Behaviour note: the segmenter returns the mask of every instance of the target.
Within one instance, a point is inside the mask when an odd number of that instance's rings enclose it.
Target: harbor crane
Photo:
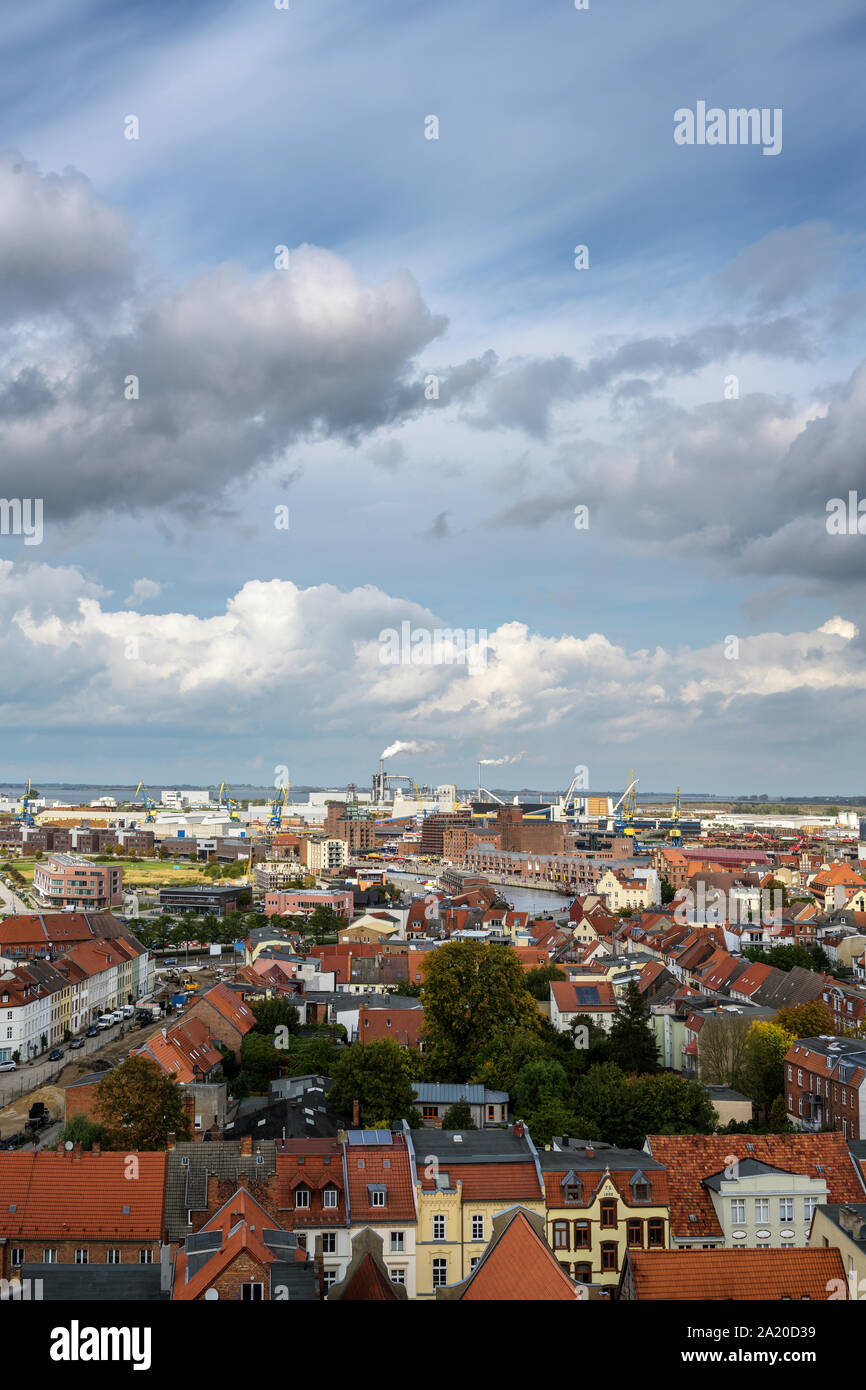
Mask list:
[[[32,788],[31,779],[28,777],[26,786],[21,798],[19,808],[13,823],[15,827],[22,826],[26,826],[31,827],[35,825],[35,821],[32,812],[29,807],[29,803],[35,798]]]
[[[141,780],[135,790],[132,800],[134,802],[140,791],[141,792],[145,811],[145,817],[146,823],[153,823],[156,819],[155,811],[156,804]]]
[[[681,808],[680,787],[678,786],[676,790],[676,797],[672,813],[673,824],[668,832],[667,838],[673,846],[677,847],[681,846],[683,841],[682,830],[680,821],[681,817]]]
[[[239,823],[240,819],[239,812],[239,803],[230,796],[228,785],[224,782],[221,782],[218,794],[218,805],[224,805],[230,822]]]
[[[266,830],[276,832],[280,830],[281,826],[282,811],[286,803],[288,787],[285,788],[281,787],[269,804],[269,809],[270,813],[266,825]]]

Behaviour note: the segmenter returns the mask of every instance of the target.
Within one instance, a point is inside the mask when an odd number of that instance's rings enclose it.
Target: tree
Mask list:
[[[740,1077],[745,1053],[748,1024],[741,1016],[722,1013],[705,1018],[700,1034],[700,1075],[705,1084],[729,1085],[739,1090],[741,1084]]]
[[[795,1038],[816,1037],[823,1035],[833,1035],[837,1032],[833,1014],[820,999],[798,1005],[785,1007],[778,1010],[775,1021]]]
[[[784,1088],[784,1058],[795,1037],[776,1022],[755,1021],[748,1030],[742,1073],[742,1084],[746,1094],[767,1114],[777,1096],[782,1095]]]
[[[459,1101],[448,1108],[442,1119],[442,1129],[447,1130],[473,1130],[477,1128],[472,1118],[471,1106],[465,1101]]]
[[[519,1028],[532,1032],[539,1030],[541,1017],[535,1002],[525,986],[523,969],[517,956],[507,947],[486,943],[447,943],[430,953],[425,967],[424,990],[424,1034],[431,1075],[446,1080],[470,1076],[475,1072],[480,1054],[492,1036],[504,1029]]]
[[[539,1001],[546,1002],[550,996],[550,981],[567,980],[566,972],[560,967],[555,965],[534,967],[525,974],[525,984],[532,996]]]
[[[789,1117],[785,1102],[784,1094],[777,1095],[770,1108],[768,1120],[770,1130],[774,1133],[786,1133],[794,1131],[794,1127]]]
[[[479,1052],[471,1081],[493,1090],[501,1090],[513,1095],[518,1074],[528,1062],[544,1057],[546,1053],[545,1041],[538,1032],[519,1028],[511,1030],[496,1032]]]
[[[628,985],[625,997],[614,1017],[609,1033],[609,1058],[625,1072],[645,1074],[658,1071],[659,1067],[657,1043],[649,1027],[649,1005],[633,981]]]
[[[91,1150],[94,1143],[99,1143],[101,1147],[106,1144],[106,1138],[104,1126],[90,1119],[85,1114],[77,1113],[60,1133],[59,1140],[60,1144],[81,1142],[83,1150]]]
[[[542,1101],[550,1099],[562,1100],[566,1095],[568,1084],[566,1073],[560,1063],[547,1059],[532,1061],[523,1067],[516,1080],[513,1097],[513,1107],[516,1114],[523,1119],[538,1109]]]
[[[189,1139],[189,1127],[183,1104],[183,1094],[180,1087],[163,1073],[160,1067],[149,1058],[130,1056],[116,1068],[106,1074],[96,1089],[94,1112],[96,1119],[104,1125],[108,1148],[135,1151],[165,1150],[170,1132],[182,1139]]]
[[[333,1071],[333,1085],[329,1094],[330,1101],[340,1113],[351,1117],[355,1100],[359,1105],[361,1122],[367,1127],[386,1122],[392,1128],[404,1118],[411,1122],[418,1115],[410,1066],[403,1049],[390,1038],[364,1044],[356,1043],[345,1051]]]
[[[273,1038],[278,1028],[284,1028],[290,1033],[298,1033],[300,1026],[300,1018],[297,1006],[281,996],[257,1000],[251,1006],[256,1021],[253,1031]]]
[[[661,897],[661,904],[665,905],[673,901],[676,895],[676,891],[673,885],[668,879],[663,877],[660,879]]]
[[[344,918],[331,907],[320,903],[308,917],[306,925],[307,931],[318,945],[330,937],[335,937],[341,928],[346,925]]]
[[[283,1071],[286,1055],[285,1051],[277,1050],[271,1038],[253,1030],[244,1037],[241,1044],[241,1067],[253,1092],[259,1093],[268,1091],[270,1081],[278,1077]]]

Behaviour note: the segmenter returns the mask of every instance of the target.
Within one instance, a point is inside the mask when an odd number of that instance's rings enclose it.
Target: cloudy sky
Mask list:
[[[866,535],[828,533],[829,499],[866,496],[866,291],[862,82],[866,21],[859,0],[734,0],[723,7],[560,0],[291,0],[287,11],[266,0],[49,1],[5,17],[0,176],[0,497],[43,502],[42,540],[15,532],[13,509],[0,536],[0,779],[267,783],[282,764],[296,783],[366,783],[384,746],[399,738],[422,746],[392,770],[471,784],[477,758],[525,754],[496,784],[555,788],[583,763],[598,790],[624,784],[633,765],[646,788],[853,795],[863,791]],[[675,111],[697,106],[782,110],[782,150],[674,143]],[[380,633],[467,629],[478,643],[474,661],[383,664]]]

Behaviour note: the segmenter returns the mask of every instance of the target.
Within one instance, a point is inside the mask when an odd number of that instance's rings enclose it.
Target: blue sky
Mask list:
[[[633,764],[647,785],[783,792],[858,793],[862,768],[850,750],[863,713],[862,581],[866,536],[827,536],[826,500],[866,486],[863,458],[863,114],[858,96],[866,23],[856,3],[735,5],[512,3],[292,3],[284,12],[261,4],[49,4],[5,20],[0,264],[2,496],[45,498],[42,546],[0,535],[5,774],[151,781],[259,780],[285,762],[297,782],[365,780],[386,743],[411,739],[418,777],[471,782],[476,757],[524,754],[504,785],[565,785],[578,761],[598,788],[620,784]],[[403,620],[490,633],[486,667],[391,672],[377,661],[378,631]],[[783,110],[783,151],[674,144],[674,111],[697,104]],[[140,401],[122,403],[126,374],[140,376]],[[275,246],[290,247],[290,270],[274,270]],[[575,245],[589,246],[589,269],[574,269]],[[577,504],[589,506],[589,530],[574,530]],[[422,395],[431,373],[442,383],[437,402]],[[291,527],[275,530],[274,507],[286,505]],[[139,117],[139,140],[122,135],[128,114]],[[423,138],[428,115],[439,119],[439,139]]]

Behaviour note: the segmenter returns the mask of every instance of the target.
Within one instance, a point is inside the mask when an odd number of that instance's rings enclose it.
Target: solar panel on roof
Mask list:
[[[589,1005],[598,1003],[598,991],[596,987],[584,986],[576,986],[576,995],[578,1004]]]

